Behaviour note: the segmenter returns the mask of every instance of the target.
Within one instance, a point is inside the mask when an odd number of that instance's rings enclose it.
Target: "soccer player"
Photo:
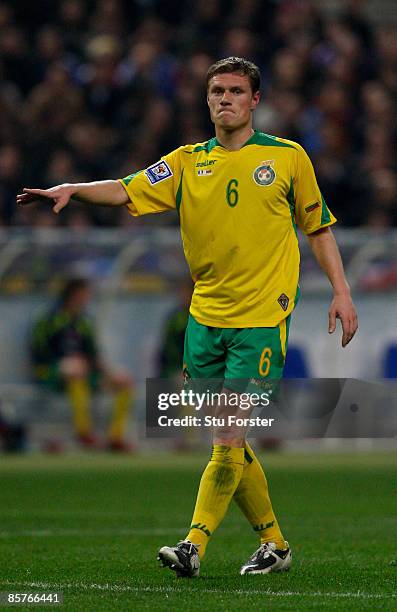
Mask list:
[[[183,246],[195,285],[185,339],[184,368],[191,378],[222,378],[226,391],[231,380],[239,379],[274,380],[281,377],[285,359],[291,314],[298,298],[299,252],[296,232],[297,226],[306,234],[315,256],[330,280],[334,293],[329,312],[329,333],[335,332],[337,317],[342,323],[342,346],[346,346],[356,332],[357,318],[338,249],[330,227],[335,221],[320,192],[310,160],[300,144],[252,130],[252,115],[260,99],[260,75],[257,66],[242,58],[231,57],[219,61],[209,68],[207,76],[207,100],[216,135],[206,142],[180,147],[146,169],[116,181],[63,185],[44,190],[27,188],[16,200],[22,204],[42,198],[51,198],[58,213],[72,198],[94,204],[126,205],[133,216],[176,209],[179,213]],[[208,543],[234,498],[259,537],[260,546],[240,570],[243,575],[287,570],[291,563],[291,550],[281,531],[271,505],[266,478],[258,460],[239,428],[214,429],[212,455],[201,479],[190,529],[185,540],[174,546],[163,546],[159,552],[159,559],[179,576],[196,577]]]
[[[52,391],[65,391],[69,399],[73,413],[73,420],[76,436],[81,445],[87,447],[99,446],[93,434],[90,407],[92,391],[107,388],[115,392],[113,413],[108,433],[108,449],[115,451],[127,451],[131,449],[124,439],[132,397],[132,381],[129,375],[122,371],[110,369],[102,360],[98,351],[94,328],[85,311],[92,297],[92,290],[87,280],[80,278],[71,278],[66,281],[59,298],[51,309],[35,323],[32,334],[31,351],[36,381]]]

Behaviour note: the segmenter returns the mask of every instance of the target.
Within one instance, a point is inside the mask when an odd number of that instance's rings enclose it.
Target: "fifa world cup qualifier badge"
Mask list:
[[[274,163],[274,160],[270,160],[262,162],[255,170],[253,174],[253,178],[256,183],[261,186],[267,186],[271,185],[274,181],[276,177],[275,171],[273,167]]]
[[[160,160],[160,161],[152,165],[146,169],[145,174],[151,184],[153,185],[163,180],[173,176],[172,170],[171,169],[165,160]]]

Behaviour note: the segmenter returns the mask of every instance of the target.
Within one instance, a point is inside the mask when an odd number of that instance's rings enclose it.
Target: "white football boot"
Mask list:
[[[200,561],[198,553],[198,547],[188,540],[183,540],[173,547],[163,546],[165,547],[160,548],[157,559],[161,562],[163,567],[167,567],[176,572],[177,577],[186,577],[190,578],[199,576],[200,565]]]
[[[292,557],[291,550],[287,541],[286,544],[287,548],[284,550],[277,549],[275,543],[263,543],[241,568],[240,573],[241,575],[252,574],[266,574],[272,572],[280,572],[289,570],[291,565]]]

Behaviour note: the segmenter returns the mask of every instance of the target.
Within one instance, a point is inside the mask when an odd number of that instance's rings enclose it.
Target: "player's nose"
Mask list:
[[[223,94],[221,99],[220,102],[221,105],[230,105],[231,103],[230,99],[229,98],[228,92],[225,91]]]

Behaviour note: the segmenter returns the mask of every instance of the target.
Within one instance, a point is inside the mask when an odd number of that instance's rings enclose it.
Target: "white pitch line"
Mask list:
[[[193,591],[197,593],[222,594],[249,595],[257,595],[279,597],[315,597],[332,598],[380,600],[381,599],[393,599],[397,598],[397,593],[377,594],[358,591],[356,592],[323,592],[319,591],[311,592],[289,591],[273,591],[270,589],[263,589],[259,590],[251,589],[218,589],[200,588]],[[81,589],[87,591],[96,591],[131,592],[148,592],[175,593],[184,594],[188,592],[185,588],[147,586],[143,587],[125,585],[109,584],[110,583],[101,584],[93,583],[89,584],[81,582],[67,583],[27,582],[16,582],[8,580],[0,580],[0,584],[5,585],[15,585],[32,588],[36,588],[48,590],[65,589]],[[252,580],[252,576],[248,580]]]
[[[85,511],[73,510],[36,510],[29,511],[29,516],[52,517],[64,516],[81,517],[92,517],[107,518],[111,517],[116,518],[131,517],[131,512],[92,511],[90,510]],[[21,516],[23,517],[27,514],[27,509],[20,509],[8,510],[0,509],[0,517],[8,516],[15,517]]]
[[[4,539],[18,537],[38,537],[91,536],[89,537],[112,535],[126,536],[133,535],[137,536],[160,535],[182,534],[187,529],[183,527],[178,528],[167,528],[127,529],[100,529],[96,530],[72,529],[40,529],[17,531],[0,531],[0,539]]]

